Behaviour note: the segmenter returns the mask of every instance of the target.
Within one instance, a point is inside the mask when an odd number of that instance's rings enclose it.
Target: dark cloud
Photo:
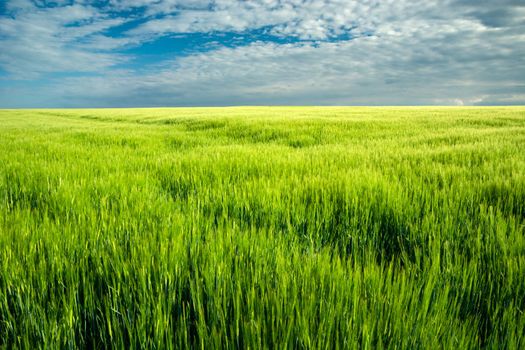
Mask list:
[[[525,25],[525,2],[520,0],[501,0],[497,1],[485,0],[457,0],[454,4],[469,16],[478,20],[483,24],[488,27],[500,28],[517,26],[521,26]]]
[[[515,12],[510,8],[502,8],[486,11],[480,11],[471,13],[472,16],[480,20],[485,26],[497,28],[510,27],[517,25],[522,25],[525,23],[523,17]]]

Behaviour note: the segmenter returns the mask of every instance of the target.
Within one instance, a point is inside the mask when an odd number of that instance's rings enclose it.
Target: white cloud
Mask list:
[[[524,76],[518,61],[512,57],[495,57],[474,54],[473,50],[478,47],[489,52],[503,52],[506,42],[486,41],[485,37],[475,35],[478,28],[458,25],[455,31],[445,24],[442,28],[438,27],[432,32],[416,32],[407,36],[401,35],[363,37],[355,40],[338,42],[283,44],[257,42],[243,47],[218,49],[214,51],[180,58],[146,75],[135,75],[131,72],[102,78],[68,79],[60,83],[69,101],[97,101],[102,105],[126,105],[131,100],[136,105],[193,105],[210,104],[219,105],[242,104],[363,104],[367,105],[390,104],[476,104],[498,99],[514,91],[524,91]],[[446,47],[436,45],[444,39],[450,41]],[[83,86],[91,87],[88,92]]]
[[[8,10],[12,12],[12,17],[0,17],[0,45],[3,49],[0,53],[0,67],[13,75],[16,79],[37,77],[40,73],[53,72],[98,72],[125,60],[122,55],[103,50],[112,45],[98,45],[97,42],[112,41],[116,39],[100,35],[104,30],[124,23],[125,19],[112,18],[100,13],[96,8],[76,4],[61,7],[45,8],[39,8],[27,1],[19,0],[8,2]]]
[[[228,0],[204,1],[154,0],[110,1],[111,7],[105,11],[83,4],[47,9],[37,9],[28,1],[7,2],[13,18],[0,16],[0,45],[10,49],[0,51],[0,66],[15,75],[30,77],[43,72],[94,72],[99,74],[88,77],[68,77],[45,83],[45,88],[32,92],[35,101],[47,101],[56,106],[117,106],[269,104],[451,104],[525,103],[525,12],[520,1],[504,0],[497,7],[492,1],[454,0],[417,2],[412,0],[287,0]],[[223,32],[247,32],[263,28],[275,36],[303,39],[294,45],[260,41],[233,48],[217,46],[212,50],[187,56],[172,57],[137,71],[116,69],[116,65],[129,57],[118,53],[120,49],[169,34]],[[104,31],[127,21],[113,11],[132,11],[142,14],[143,23],[120,37],[111,37]],[[21,94],[22,88],[4,90],[6,95],[0,98],[0,105],[8,105],[7,95]],[[342,34],[350,34],[352,40],[335,40]]]
[[[213,2],[197,1],[164,1],[148,6],[148,14],[166,14],[168,15],[154,20],[134,29],[129,33],[140,35],[160,35],[168,33],[190,33],[214,31],[241,31],[266,27],[274,27],[270,32],[277,36],[291,36],[306,40],[327,39],[345,33],[357,27],[362,31],[371,30],[374,19],[372,10],[382,7],[379,0],[361,1],[331,0],[267,1],[218,0]]]

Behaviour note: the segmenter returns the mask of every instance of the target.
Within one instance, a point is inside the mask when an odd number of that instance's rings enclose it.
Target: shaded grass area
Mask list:
[[[59,110],[0,111],[0,348],[188,348],[524,348],[525,342],[525,113],[524,108],[253,108],[211,109]]]

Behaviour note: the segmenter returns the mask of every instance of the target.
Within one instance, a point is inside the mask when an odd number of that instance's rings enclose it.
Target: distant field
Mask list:
[[[0,348],[176,348],[325,349],[338,348],[469,349],[474,348],[525,349],[525,107],[487,108],[351,108],[255,107],[249,108],[50,110],[0,110]]]

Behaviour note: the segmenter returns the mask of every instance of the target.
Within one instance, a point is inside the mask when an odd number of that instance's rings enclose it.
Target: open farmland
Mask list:
[[[53,110],[0,110],[0,348],[102,348],[322,348],[457,348],[525,349],[525,108],[370,108],[255,107],[243,108]]]

